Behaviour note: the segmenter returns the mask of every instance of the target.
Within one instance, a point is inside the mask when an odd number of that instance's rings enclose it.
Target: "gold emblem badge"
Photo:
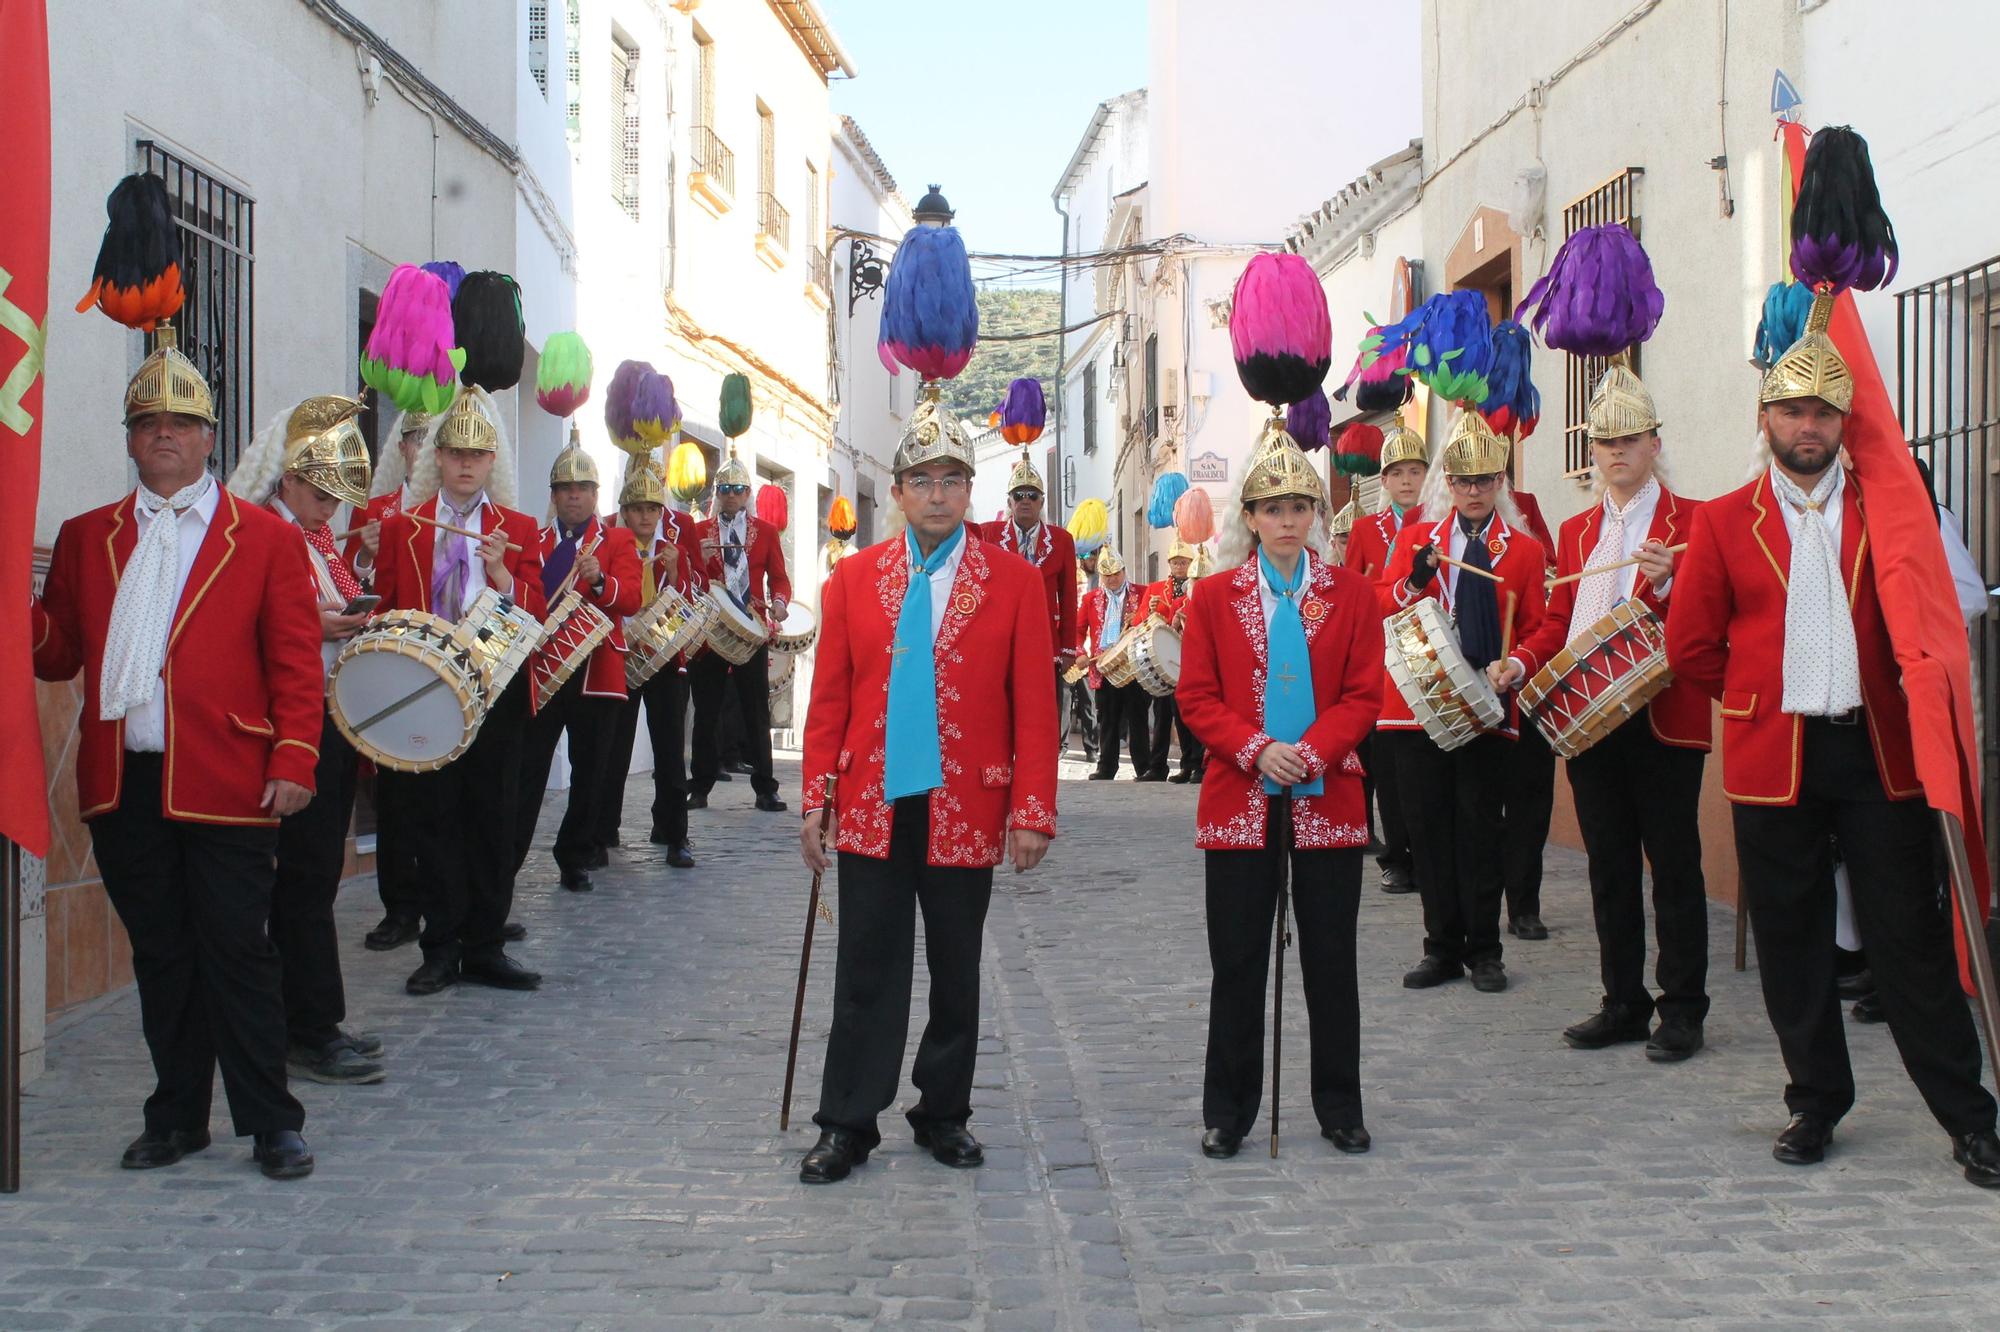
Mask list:
[[[970,616],[976,609],[979,600],[970,588],[960,590],[953,595],[952,604],[953,608],[960,616]]]
[[[1328,609],[1325,603],[1317,599],[1309,598],[1303,604],[1302,613],[1305,620],[1316,623],[1324,618]]]
[[[1497,536],[1489,539],[1487,546],[1490,555],[1497,558],[1504,553],[1504,544]]]

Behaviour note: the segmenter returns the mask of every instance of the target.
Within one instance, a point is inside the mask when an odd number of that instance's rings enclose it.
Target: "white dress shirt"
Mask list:
[[[1845,470],[1835,463],[1836,476],[1827,498],[1823,503],[1821,514],[1828,531],[1829,541],[1837,559],[1842,547],[1842,524],[1844,504]],[[1783,517],[1789,540],[1796,542],[1802,515],[1796,507],[1779,499],[1777,505]],[[1800,487],[1809,494],[1814,487],[1807,485]]]
[[[960,539],[939,566],[929,574],[931,623],[930,639],[934,645],[949,607],[951,589],[964,554],[966,543],[973,538],[966,536]]]
[[[169,640],[190,575],[219,504],[220,490],[212,477],[192,505],[178,515],[179,565],[175,594],[176,615],[168,621],[167,633]],[[124,744],[127,751],[161,753],[165,750],[166,692],[163,680],[146,704],[129,709],[125,716]],[[155,516],[142,505],[135,505],[138,538],[143,540]]]

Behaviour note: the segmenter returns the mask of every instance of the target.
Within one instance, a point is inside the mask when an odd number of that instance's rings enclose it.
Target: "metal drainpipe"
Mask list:
[[[1056,520],[1066,521],[1062,512],[1064,508],[1063,491],[1064,465],[1067,460],[1064,439],[1066,388],[1066,333],[1058,332],[1058,356],[1056,404],[1056,442],[1053,484],[1057,487]],[[1059,193],[1052,196],[1052,201],[1062,221],[1063,228],[1061,253],[1063,261],[1059,269],[1059,330],[1067,328],[1066,300],[1067,296],[1067,261],[1070,243],[1068,229],[1070,219]]]

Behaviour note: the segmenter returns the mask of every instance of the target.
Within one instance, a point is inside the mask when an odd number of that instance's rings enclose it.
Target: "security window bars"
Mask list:
[[[611,50],[609,149],[612,195],[621,208],[635,221],[639,218],[640,115],[638,80],[639,50],[614,34]]]
[[[1609,366],[1608,358],[1564,356],[1564,465],[1566,476],[1586,476],[1593,467],[1587,430],[1588,405],[1594,388]],[[1643,167],[1629,167],[1566,206],[1563,213],[1565,238],[1586,227],[1614,224],[1624,224],[1636,236],[1640,234],[1639,189],[1644,173]],[[1639,347],[1635,346],[1629,352],[1634,373],[1640,373]]]
[[[530,0],[527,13],[528,23],[527,55],[530,73],[545,99],[548,92],[548,0]]]
[[[581,146],[581,29],[579,0],[565,0],[566,64],[566,95],[565,108],[567,136],[573,153]]]

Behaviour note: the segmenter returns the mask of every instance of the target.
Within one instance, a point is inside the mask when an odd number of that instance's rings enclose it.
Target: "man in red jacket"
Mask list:
[[[127,449],[140,479],[132,495],[64,522],[58,533],[44,592],[32,605],[34,667],[48,681],[85,677],[77,766],[78,803],[108,895],[130,938],[143,1028],[158,1080],[144,1111],[144,1130],[121,1159],[131,1170],[168,1166],[208,1146],[212,1084],[219,1063],[235,1132],[254,1137],[254,1160],[273,1179],[307,1176],[315,1163],[301,1132],[305,1114],[286,1086],[286,1019],[278,954],[268,936],[280,820],[305,808],[313,794],[321,727],[320,624],[305,589],[313,578],[298,531],[274,514],[229,496],[205,468],[214,446],[213,396],[195,366],[174,350],[169,332],[126,390]]]
[[[822,1133],[800,1165],[804,1183],[832,1183],[847,1176],[881,1141],[876,1119],[895,1099],[911,1001],[915,912],[922,909],[929,976],[929,1019],[912,1068],[920,1100],[907,1114],[917,1142],[943,1164],[964,1169],[982,1164],[982,1148],[967,1128],[978,1038],[980,952],[994,868],[1004,857],[1024,872],[1042,860],[1056,824],[1057,738],[1048,615],[1041,578],[1021,561],[998,552],[964,524],[973,470],[972,448],[948,411],[931,398],[913,412],[893,461],[893,496],[909,523],[904,533],[839,562],[826,584],[805,742],[802,853],[815,874],[828,865],[822,834],[838,852],[839,938],[830,1032],[816,1122]],[[836,818],[821,818],[830,787]]]
[[[557,742],[567,733],[571,783],[553,851],[563,889],[579,892],[593,890],[588,871],[606,864],[608,854],[598,840],[607,781],[606,767],[615,738],[618,710],[626,698],[624,618],[640,609],[642,587],[634,536],[629,529],[605,524],[596,512],[600,487],[595,463],[574,438],[550,469],[550,493],[556,521],[538,532],[543,597],[552,609],[571,590],[611,620],[611,634],[537,711],[527,726],[514,828],[514,873],[518,876],[532,846]]]
[[[1135,781],[1151,781],[1150,697],[1136,681],[1120,686],[1107,681],[1096,668],[1095,659],[1115,645],[1128,629],[1145,621],[1150,609],[1152,588],[1129,579],[1123,560],[1107,543],[1096,556],[1099,584],[1082,598],[1079,623],[1079,650],[1093,662],[1086,678],[1094,695],[1098,725],[1098,764],[1088,780],[1114,780],[1118,769],[1121,733],[1128,736]]]
[[[1691,684],[1678,680],[1594,746],[1568,761],[1568,774],[1586,847],[1604,990],[1600,1012],[1562,1033],[1572,1048],[1598,1049],[1625,1042],[1646,1042],[1646,1057],[1659,1063],[1685,1059],[1702,1047],[1706,1012],[1707,918],[1698,811],[1704,761],[1711,737],[1710,703]],[[1674,580],[1673,548],[1685,542],[1698,506],[1670,492],[1659,474],[1660,424],[1651,394],[1630,370],[1614,366],[1598,386],[1587,412],[1593,464],[1602,492],[1601,502],[1562,524],[1557,562],[1559,577],[1636,558],[1639,563],[1555,585],[1543,623],[1510,655],[1499,681],[1502,688],[1515,689],[1622,602],[1635,598],[1665,619]],[[1644,867],[1652,864],[1659,993],[1657,1006],[1645,979]]]
[[[1066,528],[1044,522],[1044,486],[1025,449],[1010,475],[1008,489],[1009,517],[981,525],[978,532],[984,540],[1026,560],[1042,577],[1050,614],[1053,642],[1058,646],[1053,668],[1058,680],[1076,658],[1078,595],[1075,575],[1076,559],[1074,540]],[[1064,696],[1059,683],[1058,698]]]
[[[1677,676],[1722,703],[1724,788],[1731,801],[1742,888],[1749,906],[1765,1000],[1790,1077],[1784,1098],[1792,1117],[1772,1148],[1782,1164],[1817,1164],[1855,1096],[1835,981],[1835,896],[1831,858],[1836,845],[1850,872],[1853,906],[1896,1045],[1927,1106],[1951,1137],[1954,1158],[1972,1183],[2000,1189],[2000,1150],[1994,1098],[1982,1086],[1979,1038],[1956,980],[1949,921],[1939,906],[1932,821],[1915,774],[1907,704],[1876,589],[1860,483],[1839,464],[1841,440],[1854,392],[1852,376],[1825,330],[1832,296],[1816,297],[1805,334],[1771,368],[1761,383],[1759,425],[1772,460],[1753,482],[1702,507],[1676,578],[1668,629],[1669,660]]]
[[[716,514],[695,527],[704,562],[704,574],[712,587],[722,588],[753,620],[772,625],[783,623],[792,594],[779,532],[747,511],[751,493],[750,469],[732,453],[715,475]],[[689,809],[705,809],[720,770],[718,734],[726,689],[733,691],[742,716],[757,810],[784,812],[773,770],[769,721],[769,647],[760,647],[742,666],[733,666],[711,650],[700,653],[688,668],[694,711]]]
[[[1175,694],[1152,698],[1150,725],[1152,739],[1151,768],[1152,779],[1184,784],[1201,782],[1205,754],[1200,741],[1180,718]],[[1168,562],[1169,577],[1153,586],[1149,610],[1160,615],[1178,635],[1185,632],[1186,610],[1195,587],[1192,571],[1197,550],[1177,535],[1169,550]],[[1171,777],[1167,772],[1170,734],[1180,741],[1180,766]]]
[[[384,802],[401,801],[418,840],[416,855],[422,868],[423,962],[405,983],[408,993],[429,996],[462,980],[509,989],[535,989],[541,977],[517,964],[503,952],[512,892],[522,733],[528,720],[529,673],[523,669],[493,703],[469,748],[453,762],[428,773],[381,772],[378,779]],[[502,458],[497,412],[484,390],[468,386],[455,400],[438,430],[425,469],[438,487],[428,500],[382,519],[375,586],[383,611],[414,608],[457,621],[489,587],[535,616],[545,615],[538,527],[532,518],[504,504],[512,496],[511,475],[499,470]]]

